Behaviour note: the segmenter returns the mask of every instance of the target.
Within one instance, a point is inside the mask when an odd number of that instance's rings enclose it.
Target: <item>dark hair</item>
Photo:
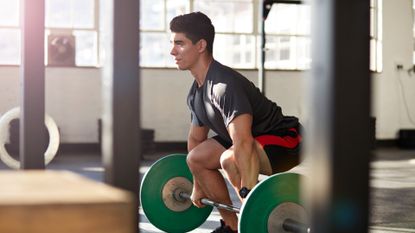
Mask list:
[[[212,55],[213,49],[213,45],[215,33],[215,30],[210,19],[204,14],[200,12],[193,12],[191,13],[177,16],[171,20],[170,25],[170,31],[178,33],[183,33],[192,41],[193,45],[201,39],[206,40],[207,44],[207,49]]]

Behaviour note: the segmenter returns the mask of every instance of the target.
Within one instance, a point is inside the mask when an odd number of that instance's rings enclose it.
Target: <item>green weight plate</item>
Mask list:
[[[161,230],[172,233],[179,232],[186,232],[194,229],[203,224],[212,211],[212,207],[208,206],[204,208],[198,208],[192,205],[184,210],[173,210],[166,206],[163,197],[163,189],[169,181],[178,177],[184,177],[192,183],[192,175],[186,163],[186,154],[173,154],[160,159],[155,162],[144,175],[141,185],[140,198],[141,206],[148,220],[155,226]]]
[[[297,209],[301,209],[300,212],[305,212],[301,205],[299,188],[301,175],[293,173],[282,173],[271,176],[260,183],[249,193],[246,200],[241,207],[241,212],[239,222],[239,232],[244,233],[265,233],[269,232],[269,227],[270,221],[275,221],[273,218],[276,213],[283,217],[285,212],[298,212]],[[282,224],[280,224],[277,230],[274,222],[274,226],[270,232],[285,232],[282,228]]]

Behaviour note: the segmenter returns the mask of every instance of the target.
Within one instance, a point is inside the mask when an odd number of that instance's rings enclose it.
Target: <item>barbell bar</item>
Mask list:
[[[198,208],[193,205],[190,199],[190,195],[193,185],[193,177],[186,163],[186,154],[173,154],[162,158],[155,162],[148,170],[143,177],[140,192],[140,200],[142,209],[150,222],[159,229],[168,232],[185,232],[193,230],[205,222],[214,207],[231,211],[239,214],[238,228],[240,233],[249,233],[253,232],[264,233],[280,233],[289,231],[294,232],[310,232],[308,215],[302,205],[299,193],[299,182],[301,175],[293,173],[284,173],[272,175],[259,183],[254,187],[248,195],[240,208],[230,205],[215,202],[204,198],[201,202],[206,206],[202,208]]]
[[[290,218],[288,218],[283,221],[282,226],[283,229],[289,232],[302,233],[310,233],[311,231],[309,227],[305,224]],[[216,202],[206,198],[203,198],[200,200],[202,204],[207,205],[221,209],[237,213],[240,213],[241,209],[232,205],[225,204]],[[191,197],[189,193],[183,192],[179,192],[175,191],[171,194],[178,200],[176,201],[190,200],[191,202]]]

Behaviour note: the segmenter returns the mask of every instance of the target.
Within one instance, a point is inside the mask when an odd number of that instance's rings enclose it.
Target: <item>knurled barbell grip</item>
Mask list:
[[[219,203],[215,202],[205,198],[202,198],[201,201],[202,204],[216,207],[217,208],[227,210],[233,212],[238,213],[240,212],[240,208],[230,205]],[[191,200],[190,196],[191,195],[185,192],[180,192],[179,195],[180,198],[182,198],[186,199]]]

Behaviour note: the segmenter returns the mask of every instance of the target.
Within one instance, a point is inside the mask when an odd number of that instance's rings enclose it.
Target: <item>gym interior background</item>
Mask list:
[[[185,98],[192,79],[188,73],[175,70],[169,52],[169,38],[167,24],[173,15],[200,9],[213,17],[218,32],[214,53],[218,60],[237,69],[257,84],[259,57],[258,51],[259,35],[258,15],[259,3],[255,0],[214,1],[206,0],[141,0],[140,40],[140,111],[141,127],[148,130],[143,135],[150,135],[143,148],[151,152],[159,150],[180,150],[184,148],[189,121]],[[45,69],[45,110],[54,120],[59,128],[61,146],[57,156],[65,156],[65,152],[78,153],[95,151],[99,153],[101,138],[101,122],[103,108],[100,58],[107,56],[99,50],[101,20],[99,0],[80,1],[76,0],[59,1],[46,0]],[[413,102],[415,98],[414,41],[414,3],[410,0],[371,0],[371,64],[373,137],[377,147],[388,146],[397,146],[405,149],[414,147],[415,109]],[[307,6],[275,6],[269,16],[267,28],[266,95],[280,104],[288,115],[297,115],[305,125],[310,118],[304,99],[307,95],[305,86],[310,65],[310,15]],[[4,1],[0,2],[0,115],[19,105],[20,84],[19,79],[20,44],[19,1]]]
[[[192,79],[188,73],[176,70],[169,54],[169,41],[167,23],[173,15],[192,10],[202,10],[211,15],[219,33],[216,42],[214,54],[218,60],[236,68],[254,82],[258,84],[258,65],[257,40],[259,33],[256,11],[259,3],[252,0],[240,1],[214,2],[203,0],[162,0],[152,1],[141,0],[142,9],[141,34],[140,56],[141,60],[141,128],[154,130],[154,141],[162,145],[186,141],[189,115],[185,103],[185,97]],[[46,66],[45,77],[46,111],[56,122],[59,127],[62,144],[94,145],[99,142],[99,122],[102,110],[100,68],[98,42],[99,34],[99,1],[51,1],[46,11],[46,37],[51,41],[50,35],[67,35],[75,37],[75,61],[74,65],[67,61],[59,61],[59,55],[47,53],[53,64]],[[415,98],[415,74],[412,68],[414,63],[413,4],[411,0],[372,1],[373,5],[371,52],[372,82],[372,116],[376,118],[376,140],[393,142],[399,138],[399,130],[415,128],[415,108],[413,102]],[[288,115],[296,115],[305,123],[308,118],[307,108],[304,104],[304,82],[310,62],[309,21],[306,6],[287,6],[272,9],[268,22],[274,21],[269,33],[266,67],[266,93],[269,98],[278,102]],[[2,51],[0,55],[0,115],[19,105],[19,60],[20,42],[17,9],[19,1],[1,1],[0,40]]]

